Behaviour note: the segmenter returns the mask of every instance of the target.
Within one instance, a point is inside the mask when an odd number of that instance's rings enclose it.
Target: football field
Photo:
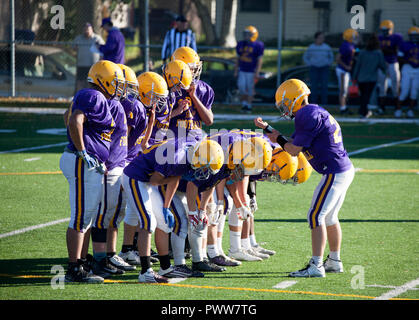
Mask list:
[[[340,122],[344,143],[357,171],[339,215],[343,233],[341,256],[345,270],[344,274],[327,274],[326,278],[295,279],[287,277],[288,273],[304,267],[311,255],[310,231],[306,218],[313,192],[321,177],[315,172],[306,183],[299,185],[259,182],[257,186],[258,210],[255,215],[256,238],[264,247],[277,251],[276,255],[260,262],[245,262],[239,267],[231,267],[221,273],[207,273],[204,278],[190,278],[183,281],[156,285],[137,283],[138,270],[106,280],[102,285],[64,284],[59,280],[67,266],[67,252],[65,238],[69,217],[68,185],[59,168],[59,160],[66,142],[62,115],[44,114],[0,113],[0,300],[60,299],[73,300],[85,299],[138,300],[281,300],[313,300],[352,299],[361,300],[384,299],[419,299],[419,127],[417,123],[378,123]],[[215,121],[214,128],[239,128],[254,129],[252,121],[246,120]],[[286,135],[291,135],[293,126],[291,122],[282,121],[271,124]],[[224,251],[228,252],[228,227],[226,222],[223,244]],[[123,231],[122,225],[118,237],[117,251],[121,250]],[[157,271],[159,264],[152,266]]]

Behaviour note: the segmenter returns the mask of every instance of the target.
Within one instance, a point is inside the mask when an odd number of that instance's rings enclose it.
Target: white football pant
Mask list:
[[[324,174],[314,192],[310,209],[307,214],[307,218],[310,228],[313,229],[325,223],[327,227],[338,223],[338,213],[344,201],[346,193],[354,177],[354,169],[352,165],[351,169],[341,173],[331,174]]]
[[[385,97],[388,87],[388,79],[392,80],[391,81],[391,88],[393,96],[396,97],[398,96],[400,84],[400,73],[399,64],[398,62],[390,64],[387,64],[387,74],[383,73],[381,69],[378,70],[378,77],[379,93],[379,97]],[[388,73],[388,78],[387,76]]]
[[[409,64],[407,63],[402,66],[401,86],[401,90],[399,98],[400,102],[406,100],[408,97],[413,100],[417,99],[419,87],[419,68],[414,68]]]
[[[84,232],[90,228],[93,219],[98,212],[102,195],[103,175],[94,168],[89,169],[82,159],[78,157],[74,154],[69,152],[64,152],[60,159],[60,168],[69,183],[69,197],[71,213],[69,228],[82,232]]]

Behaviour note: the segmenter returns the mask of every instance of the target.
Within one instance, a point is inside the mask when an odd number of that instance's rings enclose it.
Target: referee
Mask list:
[[[194,32],[190,29],[188,29],[188,22],[186,18],[182,15],[181,15],[176,18],[176,23],[175,27],[171,29],[167,32],[163,43],[162,52],[162,57],[163,63],[166,63],[166,60],[170,58],[172,54],[177,48],[185,46],[190,47],[194,50],[197,51],[195,36]]]

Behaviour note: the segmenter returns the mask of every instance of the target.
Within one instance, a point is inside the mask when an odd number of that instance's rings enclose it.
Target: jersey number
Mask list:
[[[337,144],[342,142],[341,128],[340,127],[338,123],[331,114],[330,116],[329,114],[329,120],[331,124],[331,125],[335,125],[336,129],[333,134],[334,138],[334,142]]]

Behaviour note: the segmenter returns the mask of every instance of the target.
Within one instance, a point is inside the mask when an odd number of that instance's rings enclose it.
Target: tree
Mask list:
[[[208,2],[204,0],[192,0],[196,7],[198,11],[199,16],[201,20],[203,29],[206,36],[206,40],[207,44],[212,45],[216,44],[224,46],[234,46],[236,43],[235,34],[235,30],[237,10],[237,0],[224,0],[223,3],[221,30],[219,36],[216,31],[216,26],[212,23],[211,18],[210,11],[207,4]]]

